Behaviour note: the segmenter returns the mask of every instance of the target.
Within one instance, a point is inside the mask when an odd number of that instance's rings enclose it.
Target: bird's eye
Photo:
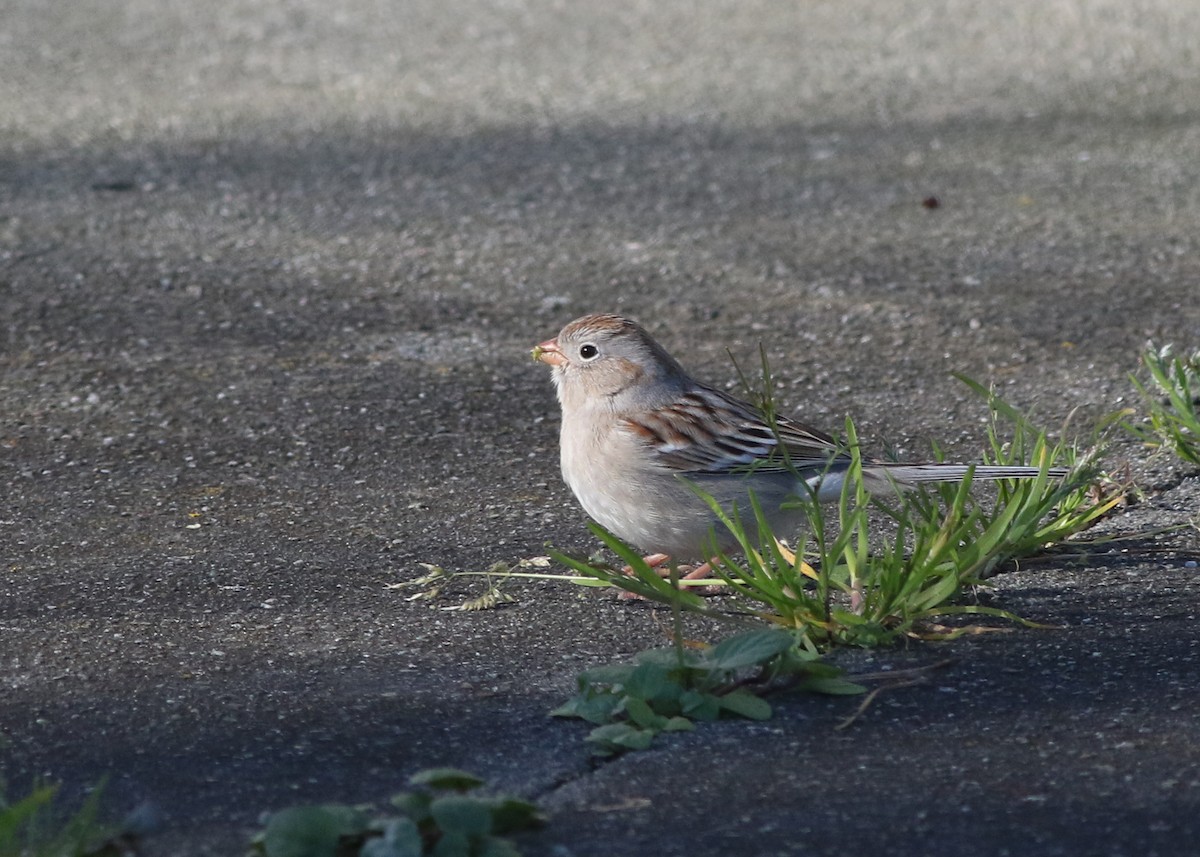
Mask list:
[[[595,359],[599,354],[599,350],[594,344],[586,343],[579,347],[579,356],[585,361],[589,361]]]

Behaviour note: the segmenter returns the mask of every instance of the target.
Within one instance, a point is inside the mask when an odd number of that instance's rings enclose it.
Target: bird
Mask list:
[[[794,535],[804,523],[804,510],[794,502],[797,496],[815,496],[821,503],[839,498],[851,460],[849,452],[828,434],[781,415],[768,421],[761,408],[695,379],[638,322],[612,313],[584,315],[566,324],[556,336],[533,347],[533,358],[552,367],[552,378],[561,410],[560,459],[562,477],[587,515],[616,536],[646,554],[645,561],[655,568],[667,563],[700,563],[686,578],[704,577],[714,556],[734,550],[738,543],[699,492],[709,495],[724,511],[749,510],[751,492],[775,535]],[[960,482],[968,475],[984,480],[1036,478],[1038,467],[939,463],[899,463],[863,458],[863,486],[872,493],[904,491],[925,483]],[[1049,474],[1061,478],[1067,470],[1055,467]]]

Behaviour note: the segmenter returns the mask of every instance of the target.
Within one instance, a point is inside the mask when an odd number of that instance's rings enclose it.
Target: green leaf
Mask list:
[[[856,695],[866,692],[866,687],[839,677],[813,676],[806,679],[800,684],[800,688],[807,691],[831,695]]]
[[[691,719],[702,721],[712,721],[718,718],[720,710],[719,700],[714,695],[693,690],[684,692],[680,697],[681,711]]]
[[[410,818],[391,819],[383,826],[383,835],[366,840],[359,852],[359,857],[422,857],[424,849],[422,838],[416,825]]]
[[[661,730],[666,725],[666,718],[656,713],[646,701],[629,695],[623,702],[625,710],[633,722],[644,729],[655,731]]]
[[[614,712],[620,702],[620,697],[613,693],[606,692],[590,698],[579,696],[573,698],[562,706],[550,712],[551,716],[564,717],[573,717],[583,719],[593,724],[598,725],[612,721]]]
[[[608,588],[612,586],[612,583],[605,579],[586,577],[574,577],[567,580],[576,586],[595,588]]]
[[[668,699],[674,699],[678,698],[680,691],[678,684],[672,680],[667,670],[655,663],[641,663],[634,670],[624,685],[625,692],[630,696],[645,700]]]
[[[765,701],[744,688],[740,688],[717,698],[721,709],[746,718],[760,721],[769,719],[772,714],[771,705]]]
[[[444,832],[431,852],[432,857],[471,857],[471,844],[468,836],[458,831],[452,830]]]
[[[422,771],[412,776],[409,781],[411,785],[423,785],[437,789],[445,789],[459,791],[467,791],[482,785],[484,781],[473,774],[454,768],[436,768]]]
[[[419,825],[430,817],[429,808],[433,798],[429,794],[421,792],[406,792],[392,796],[391,803],[405,815]]]
[[[549,716],[565,718],[582,718],[580,711],[583,705],[590,700],[582,696],[576,696],[559,706],[549,712]]]
[[[456,831],[468,836],[481,836],[490,833],[492,828],[492,816],[489,805],[482,799],[458,795],[453,795],[435,799],[430,806],[431,815],[441,830],[445,832]]]
[[[493,831],[500,835],[527,830],[543,824],[543,819],[537,808],[533,803],[515,798],[504,797],[494,799],[491,803],[492,823]]]
[[[341,837],[359,834],[365,831],[368,819],[363,813],[350,807],[336,805],[291,807],[274,813],[267,822],[262,841],[266,857],[335,857]]]
[[[727,638],[706,652],[705,660],[707,664],[719,669],[734,670],[764,663],[773,657],[791,648],[795,643],[795,638],[791,632],[775,629],[765,629],[746,632]]]
[[[598,727],[589,734],[587,741],[596,745],[610,752],[620,752],[626,750],[642,750],[648,748],[653,741],[654,733],[640,729],[627,723],[616,723]]]
[[[662,731],[667,732],[693,731],[695,727],[694,723],[688,718],[681,716],[675,716],[667,719],[663,727]]]

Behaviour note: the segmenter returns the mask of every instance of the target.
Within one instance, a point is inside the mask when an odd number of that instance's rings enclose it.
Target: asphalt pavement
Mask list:
[[[0,29],[0,773],[14,795],[39,777],[61,782],[68,803],[106,777],[105,809],[117,815],[149,801],[162,819],[145,855],[240,855],[262,812],[304,802],[384,802],[422,767],[462,766],[545,807],[550,824],[518,842],[526,855],[918,854],[939,851],[985,855],[1193,855],[1200,835],[1200,584],[1196,470],[1117,436],[1107,461],[1136,475],[1141,493],[1102,527],[1112,535],[1182,527],[999,575],[985,599],[1049,627],[837,656],[853,672],[953,662],[922,684],[884,693],[850,729],[835,729],[859,701],[796,695],[779,698],[771,721],[715,723],[605,764],[590,760],[583,725],[546,716],[572,693],[577,672],[664,643],[671,623],[659,609],[553,581],[509,582],[515,603],[475,613],[443,610],[478,592],[479,580],[456,580],[435,600],[408,600],[425,562],[460,572],[595,544],[557,472],[557,410],[547,372],[527,352],[584,311],[621,311],[643,321],[685,365],[715,385],[737,380],[728,352],[753,362],[762,344],[777,374],[781,407],[833,432],[849,414],[872,450],[919,457],[935,439],[955,458],[979,454],[987,410],[951,373],[980,378],[1049,425],[1087,426],[1136,400],[1128,377],[1147,341],[1200,348],[1200,6],[1192,0],[957,2],[481,2],[43,2],[10,0]],[[723,628],[695,622],[691,636],[714,639]]]

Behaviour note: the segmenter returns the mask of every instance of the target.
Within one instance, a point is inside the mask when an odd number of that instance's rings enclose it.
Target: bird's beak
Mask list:
[[[559,366],[564,365],[567,361],[555,339],[551,339],[538,344],[531,351],[533,359],[544,363],[551,366]]]

